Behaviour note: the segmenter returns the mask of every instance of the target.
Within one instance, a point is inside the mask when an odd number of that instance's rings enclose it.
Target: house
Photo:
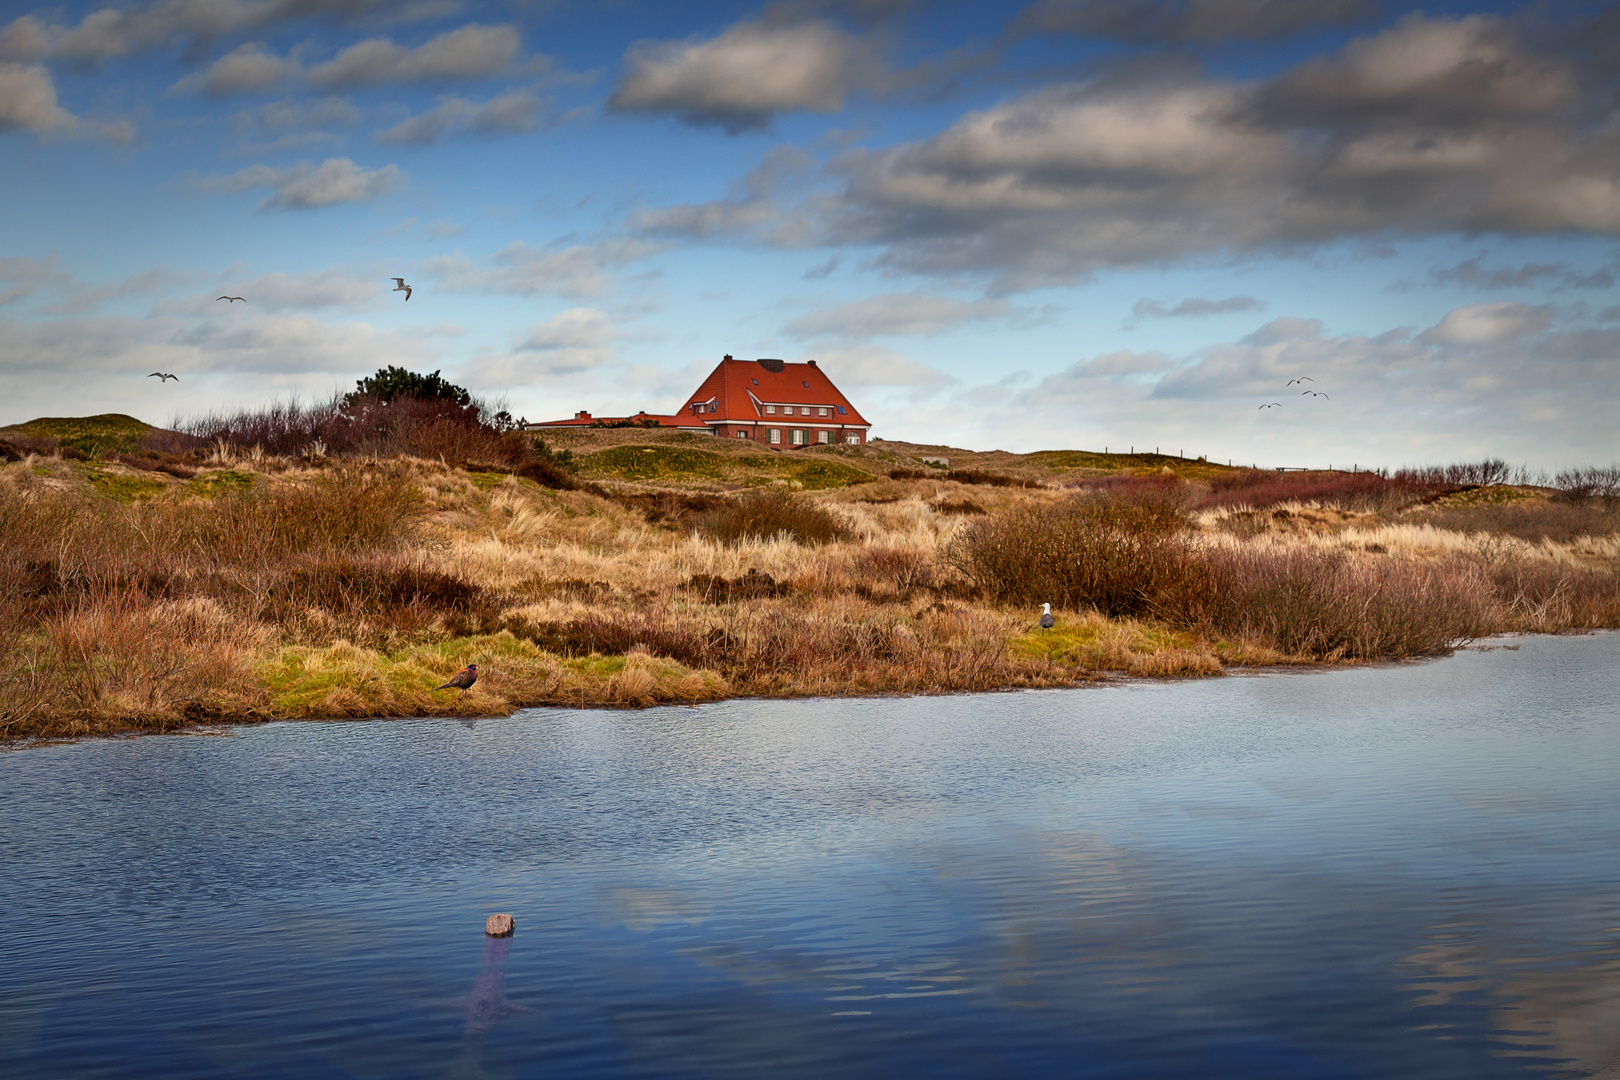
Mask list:
[[[643,426],[707,432],[720,437],[749,439],[777,449],[813,445],[865,445],[870,426],[813,360],[795,364],[778,359],[738,360],[727,354],[676,415],[638,413],[632,417],[594,417],[588,412],[577,413],[574,418],[529,425],[533,427]]]

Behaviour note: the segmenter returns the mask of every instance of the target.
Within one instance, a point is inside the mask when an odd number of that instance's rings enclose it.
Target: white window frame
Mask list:
[[[769,431],[769,443],[772,445],[780,445],[781,441],[781,430],[777,428],[771,428]]]
[[[846,434],[845,441],[847,445],[861,445],[861,436],[857,433],[851,432]]]
[[[830,443],[830,432],[825,429],[818,429],[816,433],[816,443],[825,445]]]

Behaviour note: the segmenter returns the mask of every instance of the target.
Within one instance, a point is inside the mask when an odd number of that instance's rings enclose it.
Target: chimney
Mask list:
[[[733,360],[733,356],[730,354],[726,354],[722,357],[724,362],[730,362]]]
[[[583,411],[583,410],[576,413],[576,419],[591,419],[591,414],[587,411]]]
[[[814,367],[818,367],[816,360],[812,359],[807,361],[808,366]]]

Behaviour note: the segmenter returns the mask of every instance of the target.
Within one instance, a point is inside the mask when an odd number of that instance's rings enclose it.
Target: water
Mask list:
[[[640,712],[536,711],[466,727],[449,720],[267,725],[221,737],[171,736],[22,749],[0,755],[0,1071],[6,1077],[1413,1077],[1620,1076],[1620,712],[1614,704],[1620,635],[1546,639],[1421,665],[942,699],[746,702]],[[486,942],[482,920],[496,910],[516,915],[516,937]]]

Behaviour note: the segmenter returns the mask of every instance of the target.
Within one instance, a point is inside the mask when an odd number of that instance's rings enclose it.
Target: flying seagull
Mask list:
[[[1044,629],[1051,629],[1054,625],[1055,621],[1050,609],[1050,603],[1043,603],[1043,612],[1040,618],[1040,626]]]
[[[1301,377],[1289,381],[1285,384],[1285,388],[1300,383],[1307,381],[1315,381],[1309,377]]]
[[[1305,396],[1307,395],[1328,398],[1329,396],[1325,394],[1307,390],[1308,391],[1303,392],[1301,396]]]
[[[1282,403],[1275,403],[1265,404],[1259,407],[1259,410],[1263,410],[1267,408],[1276,407],[1280,407]]]
[[[219,300],[225,300],[231,302],[241,301],[245,303],[245,298],[238,296],[229,296],[223,295],[216,298],[216,302]]]
[[[165,382],[169,380],[173,380],[178,381],[178,376],[173,374],[157,372],[153,372],[146,377],[159,377],[161,382]]]
[[[436,691],[448,688],[461,688],[465,694],[476,681],[478,676],[476,664],[469,664],[453,676],[444,684],[435,688]]]
[[[412,287],[406,284],[402,278],[395,277],[391,280],[396,280],[396,287],[393,291],[403,291],[406,293],[405,300],[408,301],[411,295]]]

